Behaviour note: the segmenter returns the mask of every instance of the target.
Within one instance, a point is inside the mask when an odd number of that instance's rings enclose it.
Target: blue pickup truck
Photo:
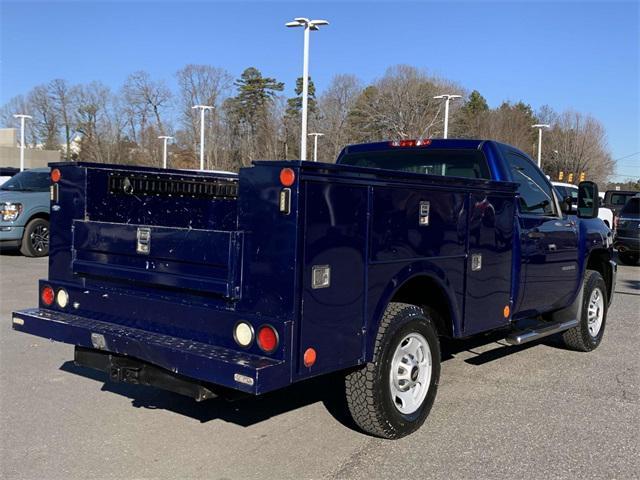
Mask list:
[[[366,433],[385,438],[399,438],[419,428],[433,405],[440,378],[440,338],[465,338],[493,331],[514,346],[559,332],[569,348],[589,352],[601,343],[616,276],[610,231],[598,218],[598,188],[591,182],[580,183],[576,214],[571,212],[571,200],[559,198],[545,176],[523,152],[495,141],[432,139],[371,143],[345,147],[335,164],[293,161],[260,161],[236,175],[88,163],[52,164],[49,278],[40,281],[39,307],[13,313],[13,329],[75,345],[75,363],[107,372],[110,381],[153,385],[201,400],[240,393],[260,395],[324,373],[343,371],[345,399],[356,424]]]

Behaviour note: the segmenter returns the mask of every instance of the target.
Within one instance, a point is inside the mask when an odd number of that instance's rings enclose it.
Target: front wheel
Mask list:
[[[568,330],[563,333],[563,339],[566,345],[574,350],[586,352],[591,351],[598,347],[603,337],[606,323],[608,301],[607,300],[607,291],[605,282],[599,272],[591,270],[587,270],[584,278],[583,295],[580,318],[578,326]]]
[[[351,414],[356,424],[364,431],[375,436],[391,439],[401,438],[417,430],[425,420],[435,400],[440,373],[440,349],[437,335],[433,322],[433,313],[408,304],[398,303],[390,303],[385,312],[377,334],[373,361],[362,368],[347,375],[345,383],[347,403]]]
[[[21,244],[20,250],[23,255],[30,257],[42,257],[48,255],[49,251],[49,222],[46,220],[41,218],[37,218],[30,221],[25,228]]]

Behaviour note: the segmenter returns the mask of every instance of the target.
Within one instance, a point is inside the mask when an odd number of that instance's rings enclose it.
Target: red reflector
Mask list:
[[[305,352],[303,358],[304,363],[305,367],[309,368],[310,367],[315,363],[317,356],[315,349],[311,348],[308,348]]]
[[[276,332],[271,326],[265,325],[260,328],[258,332],[257,339],[258,346],[267,353],[273,352],[277,348],[278,342],[278,337]]]
[[[395,147],[410,147],[423,146],[427,146],[431,144],[431,139],[410,139],[408,140],[402,140],[394,141],[390,142],[390,146]]]
[[[61,174],[60,170],[56,168],[51,171],[51,178],[52,182],[56,183],[60,180],[61,176]]]
[[[42,301],[45,305],[49,306],[53,304],[55,296],[54,291],[50,286],[46,286],[42,288],[41,297]]]
[[[292,186],[295,181],[295,172],[290,168],[285,168],[281,170],[280,175],[280,181],[283,186],[288,187]]]

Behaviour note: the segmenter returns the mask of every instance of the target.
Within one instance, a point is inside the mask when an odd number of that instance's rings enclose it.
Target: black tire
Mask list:
[[[640,259],[638,254],[623,253],[619,252],[618,253],[618,258],[621,262],[622,263],[626,265],[636,265]]]
[[[373,361],[346,376],[345,385],[347,404],[354,422],[365,432],[381,438],[394,439],[403,437],[415,431],[423,424],[431,409],[436,397],[440,374],[440,350],[438,338],[433,322],[434,312],[404,303],[390,303],[385,312],[376,337]],[[427,341],[431,355],[431,375],[427,392],[418,409],[410,414],[403,414],[396,405],[396,399],[392,399],[390,378],[393,356],[401,342],[408,334],[417,334]],[[411,374],[413,380],[413,370]]]
[[[22,254],[28,257],[42,257],[48,255],[49,251],[49,223],[47,219],[37,218],[30,221],[25,228],[21,244],[20,250]]]
[[[568,330],[562,334],[563,339],[567,347],[577,351],[588,352],[594,350],[600,344],[604,334],[606,324],[608,301],[606,284],[599,272],[591,270],[587,270],[585,275],[581,313],[578,326]],[[602,320],[601,325],[595,335],[590,332],[589,325],[589,304],[596,289],[599,290],[602,300]]]

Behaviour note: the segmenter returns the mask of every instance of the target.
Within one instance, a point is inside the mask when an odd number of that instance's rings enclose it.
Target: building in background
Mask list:
[[[20,167],[20,147],[17,140],[18,136],[18,129],[12,128],[0,128],[0,167]],[[49,162],[61,161],[61,152],[57,150],[46,150],[35,148],[26,148],[25,150],[25,168],[30,169],[28,168],[46,167]]]

